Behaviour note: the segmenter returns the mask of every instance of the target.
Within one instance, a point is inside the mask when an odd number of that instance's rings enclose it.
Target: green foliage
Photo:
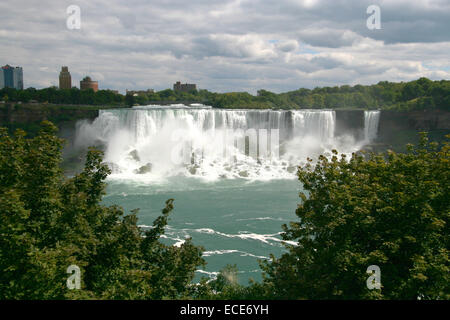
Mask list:
[[[339,87],[332,87],[316,88],[313,90],[301,89],[294,91],[280,94],[279,97],[285,100],[288,105],[295,105],[299,108],[353,108],[376,109],[391,109],[404,111],[411,110],[418,110],[438,108],[446,110],[450,110],[450,81],[443,80],[439,81],[432,81],[426,78],[419,78],[421,79],[405,83],[395,83],[384,81],[377,84],[368,86],[356,85],[353,87],[346,85]]]
[[[81,173],[69,179],[65,178],[60,170],[62,140],[56,137],[56,128],[50,122],[44,122],[38,136],[27,140],[23,131],[17,130],[14,136],[10,136],[5,128],[0,128],[0,251],[0,299],[156,299],[185,297],[190,288],[191,281],[198,266],[203,265],[202,248],[194,246],[189,238],[181,247],[167,246],[159,241],[173,206],[173,199],[168,200],[161,216],[155,220],[152,228],[144,232],[137,225],[136,210],[127,216],[119,206],[104,207],[100,203],[105,187],[104,180],[111,171],[102,161],[102,153],[94,149],[89,150],[84,169]],[[73,263],[81,268],[82,290],[70,290],[66,287],[67,267]]]
[[[131,107],[136,103],[135,98],[132,94],[127,94],[125,97],[125,104],[130,107]]]
[[[255,282],[251,279],[248,286],[243,286],[238,283],[238,270],[236,265],[227,265],[222,269],[214,280],[208,281],[204,279],[196,286],[192,288],[190,295],[195,299],[210,300],[258,300],[265,299],[268,295],[263,284]]]
[[[390,151],[386,154],[354,154],[349,162],[343,155],[339,160],[336,151],[331,160],[322,156],[315,166],[309,164],[304,167],[299,167],[298,176],[306,191],[300,194],[302,202],[296,211],[299,220],[284,226],[283,240],[295,241],[298,245],[287,245],[288,252],[279,258],[272,257],[270,262],[263,263],[266,289],[272,298],[298,299],[450,299],[449,237],[450,199],[450,146],[447,140],[440,149],[437,143],[429,143],[424,134],[418,147],[409,146],[407,154],[398,154]],[[366,286],[366,268],[371,265],[378,265],[381,270],[381,290],[369,290]]]
[[[55,87],[41,89],[29,88],[22,90],[17,90],[13,88],[6,88],[0,89],[0,96],[9,95],[9,101],[20,101],[26,103],[32,100],[42,103],[45,102],[56,104],[92,105],[123,105],[125,101],[125,97],[123,95],[117,94],[109,90],[100,90],[95,93],[92,89],[86,90],[80,90],[76,88],[68,89],[59,89]]]
[[[265,90],[259,90],[257,97],[245,92],[214,93],[204,90],[194,90],[190,92],[183,92],[167,89],[157,92],[136,95],[128,95],[124,96],[107,90],[100,90],[96,92],[74,88],[67,90],[63,90],[53,87],[38,90],[31,88],[20,90],[9,88],[0,89],[0,97],[4,96],[11,101],[19,101],[26,102],[33,100],[58,104],[105,105],[146,105],[150,103],[201,103],[219,108],[295,109],[314,108],[349,108],[409,110],[420,110],[436,108],[450,111],[450,81],[445,80],[437,81],[432,81],[426,78],[421,78],[416,81],[395,83],[384,81],[377,84],[368,86],[356,85],[352,87],[347,85],[331,87],[316,88],[312,90],[303,88],[294,91],[278,94]]]
[[[170,90],[165,90],[163,95],[158,93],[162,100],[185,101],[196,101],[219,108],[297,109],[313,108],[318,109],[327,108],[331,109],[344,108],[378,109],[411,110],[437,109],[450,110],[450,81],[432,81],[425,78],[421,78],[415,81],[404,83],[381,82],[375,85],[368,86],[356,85],[352,87],[346,85],[339,87],[324,87],[311,90],[303,88],[289,92],[277,94],[264,90],[259,90],[256,97],[246,92],[212,93],[202,89],[195,95],[186,94],[182,96]]]

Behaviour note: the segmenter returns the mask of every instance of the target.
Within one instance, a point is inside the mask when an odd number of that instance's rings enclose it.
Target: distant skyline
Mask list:
[[[88,75],[99,82],[99,89],[132,90],[171,88],[176,81],[195,83],[200,88],[218,92],[247,91],[253,94],[259,89],[283,92],[304,87],[369,84],[384,80],[393,81],[409,81],[423,76],[433,80],[450,79],[450,0],[329,1],[317,0],[288,0],[270,1],[248,0],[220,1],[216,0],[164,1],[132,0],[128,1],[106,0],[91,0],[69,1],[43,0],[36,2],[21,0],[3,0],[0,4],[0,63],[23,67],[24,86],[40,88],[57,85],[61,66],[68,66],[72,76],[72,83],[77,83]],[[69,30],[66,25],[67,16],[66,10],[72,4],[81,8],[81,30]],[[381,8],[381,29],[368,30],[366,23],[369,14],[365,11],[370,4]]]

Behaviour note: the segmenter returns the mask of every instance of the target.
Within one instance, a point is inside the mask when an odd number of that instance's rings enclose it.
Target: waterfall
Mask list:
[[[321,154],[329,154],[333,148],[345,153],[355,152],[362,145],[351,138],[335,137],[336,116],[333,110],[242,110],[214,109],[202,106],[190,107],[177,105],[172,107],[153,106],[137,107],[129,109],[116,109],[100,110],[99,115],[93,122],[83,121],[77,123],[76,146],[83,147],[94,145],[101,146],[105,151],[105,160],[113,171],[113,176],[136,179],[145,176],[152,179],[177,175],[192,175],[208,179],[233,178],[273,179],[278,178],[295,177],[295,166],[304,162],[307,157],[313,158]],[[365,114],[365,138],[373,139],[376,135],[379,113],[372,112]]]
[[[365,111],[364,114],[364,138],[367,143],[371,142],[377,138],[378,130],[379,119],[380,115],[380,111]]]
[[[334,111],[312,111],[306,110],[304,111],[292,111],[293,115],[293,119],[294,135],[297,136],[311,135],[317,137],[321,141],[327,141],[332,140],[334,136],[336,117]]]

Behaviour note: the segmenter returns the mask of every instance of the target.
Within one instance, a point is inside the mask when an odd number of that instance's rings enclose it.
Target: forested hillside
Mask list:
[[[384,81],[368,86],[358,85],[352,86],[348,85],[310,89],[301,88],[297,90],[279,94],[264,90],[259,90],[257,96],[244,92],[215,93],[204,89],[187,92],[178,92],[168,89],[149,94],[131,95],[121,95],[108,90],[100,90],[96,92],[74,88],[67,90],[60,90],[53,87],[39,90],[32,88],[24,90],[17,90],[8,88],[0,90],[0,97],[3,101],[26,102],[33,100],[56,104],[115,105],[132,106],[158,103],[197,102],[219,108],[272,108],[276,109],[327,108],[337,108],[388,109],[406,111],[411,110],[434,109],[450,110],[450,80],[432,81],[424,77],[414,81],[397,83]]]
[[[432,81],[426,78],[421,78],[416,81],[396,83],[384,81],[374,85],[366,86],[359,85],[351,86],[347,85],[331,87],[316,88],[311,90],[302,88],[294,91],[278,94],[265,90],[259,90],[257,97],[245,92],[215,93],[204,90],[195,91],[188,93],[175,92],[171,90],[164,90],[145,97],[141,96],[136,98],[134,103],[145,104],[154,101],[196,101],[219,108],[273,108],[278,109],[323,108],[334,108],[392,109],[405,111],[409,110],[436,109],[450,110],[450,81],[445,80],[437,81]]]

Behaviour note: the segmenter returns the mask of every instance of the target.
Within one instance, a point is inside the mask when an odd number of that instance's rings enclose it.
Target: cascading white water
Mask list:
[[[294,178],[295,167],[308,157],[313,158],[318,155],[336,149],[343,153],[350,153],[358,150],[361,145],[352,138],[335,137],[336,114],[332,110],[297,110],[285,111],[263,110],[233,110],[215,109],[199,106],[191,108],[178,105],[169,107],[151,106],[123,109],[101,110],[98,117],[91,123],[84,121],[77,124],[76,145],[82,147],[93,145],[102,145],[105,149],[105,160],[113,170],[113,177],[155,179],[176,175],[191,175],[210,179],[238,177],[256,179]],[[378,116],[372,115],[365,115],[367,136],[376,135]]]
[[[365,111],[364,114],[364,138],[367,143],[369,143],[373,141],[373,140],[377,138],[378,130],[379,119],[380,115],[380,111],[376,110],[378,111]]]

